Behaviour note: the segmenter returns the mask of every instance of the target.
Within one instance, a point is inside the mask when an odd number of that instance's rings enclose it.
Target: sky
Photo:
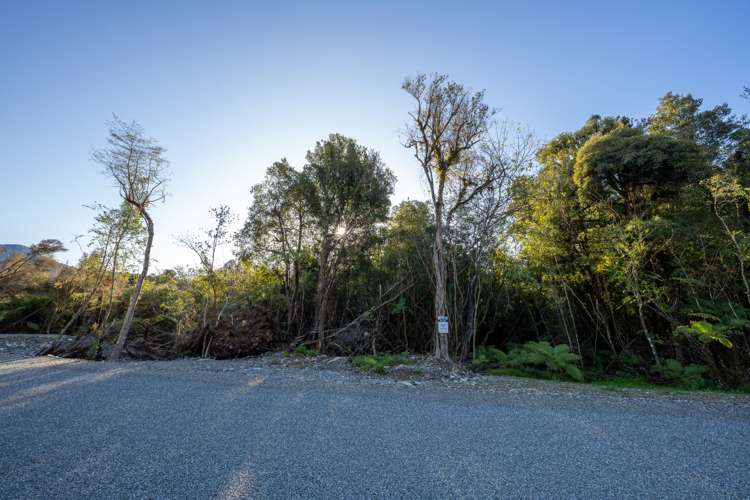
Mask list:
[[[750,113],[750,103],[739,98],[744,85],[750,86],[750,1],[536,2],[500,1],[296,2],[206,1],[46,2],[0,1],[0,243],[32,244],[43,238],[59,238],[70,250],[57,258],[74,264],[82,253],[73,238],[86,233],[93,220],[92,203],[118,204],[117,191],[91,159],[91,150],[105,146],[107,124],[113,113],[126,121],[135,120],[166,149],[173,175],[166,201],[152,208],[156,227],[154,270],[198,263],[193,256],[175,243],[174,238],[210,225],[208,207],[227,203],[243,222],[250,202],[250,187],[262,180],[266,168],[284,156],[301,169],[306,151],[330,133],[342,133],[377,151],[398,178],[393,201],[426,198],[417,163],[399,140],[413,102],[400,88],[404,77],[421,72],[441,72],[475,90],[486,89],[486,102],[499,110],[499,116],[530,128],[541,141],[580,127],[591,114],[644,117],[653,112],[660,96],[669,91],[703,97],[707,106],[728,102],[738,113]]]

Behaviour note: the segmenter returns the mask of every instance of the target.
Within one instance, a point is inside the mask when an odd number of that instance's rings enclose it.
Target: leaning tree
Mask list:
[[[134,122],[126,123],[115,116],[109,124],[110,128],[107,140],[107,147],[94,151],[92,159],[104,167],[103,173],[114,181],[121,198],[138,212],[147,227],[147,237],[143,256],[142,267],[129,302],[127,311],[110,358],[114,360],[119,359],[128,336],[141,290],[149,268],[150,256],[154,235],[154,223],[148,209],[156,202],[165,200],[166,195],[165,186],[169,179],[168,162],[164,156],[165,151],[156,140],[146,137],[141,126]]]

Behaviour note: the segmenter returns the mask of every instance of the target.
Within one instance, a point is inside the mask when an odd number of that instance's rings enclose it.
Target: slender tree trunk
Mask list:
[[[107,325],[113,306],[113,297],[116,280],[117,266],[122,235],[121,235],[115,245],[113,256],[110,288],[108,294],[108,302],[106,311],[100,325],[104,336],[106,335],[107,329]]]
[[[78,319],[85,311],[88,306],[99,290],[103,281],[108,265],[108,260],[106,256],[102,256],[102,261],[98,270],[95,282],[88,296],[83,300],[82,304],[62,329],[59,334],[59,340]],[[106,246],[109,246],[109,241],[107,241]]]
[[[448,334],[439,334],[438,329],[437,320],[439,316],[447,316],[447,273],[443,240],[442,208],[439,204],[436,208],[436,226],[435,239],[433,251],[433,263],[435,278],[435,303],[434,334],[435,358],[449,360]]]
[[[319,266],[315,300],[315,313],[313,331],[317,344],[318,351],[324,349],[324,337],[326,328],[329,284],[328,265],[331,244],[329,238],[325,237],[322,243],[318,261]]]
[[[716,201],[714,204],[714,210],[715,214],[722,224],[726,232],[731,240],[737,251],[737,258],[740,269],[740,274],[745,290],[746,298],[749,305],[750,303],[750,285],[746,276],[745,263],[742,253],[742,249],[734,234],[729,227],[725,220],[720,214]]]
[[[467,290],[463,310],[464,317],[463,334],[461,341],[460,361],[462,361],[467,358],[470,345],[472,345],[472,340],[476,335],[478,307],[478,293],[479,279],[478,270],[475,266],[475,272],[471,277],[467,286]]]
[[[90,293],[84,300],[77,310],[67,323],[64,326],[59,333],[59,337],[62,338],[72,326],[79,318],[84,312],[99,289],[102,280],[103,274],[99,277],[98,277]]]
[[[148,234],[144,256],[142,269],[137,280],[136,285],[131,296],[126,314],[115,345],[110,356],[112,360],[118,360],[120,357],[128,336],[141,290],[149,269],[150,255],[154,234],[154,226],[153,221],[145,209],[138,207],[141,214],[144,218],[146,222]]]
[[[660,366],[660,360],[657,353],[654,341],[647,327],[643,311],[643,302],[639,287],[639,280],[635,271],[631,271],[631,276],[634,286],[634,296],[636,300],[640,324],[646,338],[655,361],[656,366]]]

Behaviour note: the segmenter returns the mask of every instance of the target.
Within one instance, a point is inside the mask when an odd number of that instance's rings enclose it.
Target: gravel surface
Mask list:
[[[238,361],[188,360],[116,363],[23,357],[20,340],[0,335],[0,401],[0,498],[487,498],[608,498],[634,497],[750,498],[750,397],[715,394],[665,394],[642,391],[615,393],[580,385],[495,377],[471,377],[458,372],[437,380],[402,380],[354,373],[340,357],[289,361],[278,355]]]

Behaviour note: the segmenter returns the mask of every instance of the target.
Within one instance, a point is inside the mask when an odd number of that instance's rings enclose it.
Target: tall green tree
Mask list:
[[[301,290],[301,279],[304,257],[311,252],[316,239],[315,230],[305,195],[306,184],[301,173],[293,168],[285,158],[268,167],[263,183],[256,184],[251,190],[252,202],[248,212],[246,221],[236,237],[241,257],[251,259],[255,262],[273,268],[281,268],[283,273],[284,294],[286,302],[286,328],[288,334],[299,333],[304,324]]]
[[[349,250],[367,239],[376,225],[386,220],[396,176],[383,164],[378,153],[358,144],[355,140],[339,134],[331,134],[327,139],[320,141],[306,155],[307,163],[303,170],[304,195],[311,220],[315,228],[318,240],[318,273],[315,297],[315,317],[313,323],[313,332],[320,348],[324,346],[332,288],[336,281],[336,275]]]

